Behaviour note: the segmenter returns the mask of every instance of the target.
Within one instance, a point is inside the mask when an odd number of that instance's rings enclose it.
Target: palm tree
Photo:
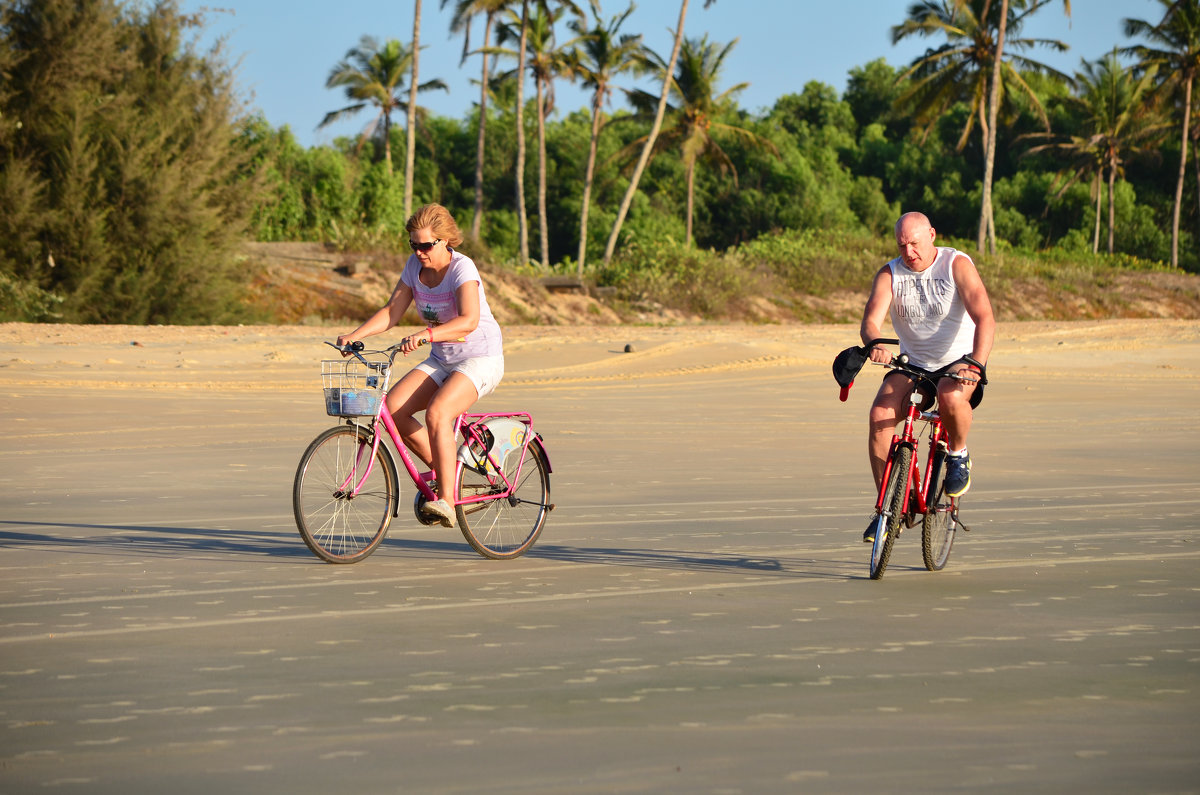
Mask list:
[[[390,145],[391,113],[407,107],[399,98],[405,76],[414,52],[397,40],[389,40],[381,46],[373,36],[363,36],[358,47],[349,50],[343,60],[334,66],[327,80],[326,88],[344,87],[346,96],[353,104],[326,114],[318,126],[322,128],[342,118],[354,115],[368,106],[378,108],[378,114],[366,127],[359,139],[359,148],[374,133],[382,121],[382,135],[388,175],[392,173]],[[418,85],[418,92],[439,89],[449,91],[447,86],[440,78]]]
[[[1026,18],[1053,0],[1017,0],[993,5],[992,0],[923,0],[909,7],[909,19],[892,29],[893,44],[911,36],[946,36],[946,43],[916,59],[899,79],[912,81],[897,101],[900,106],[913,106],[916,121],[924,126],[926,135],[948,107],[956,102],[965,101],[971,109],[956,147],[961,152],[976,124],[980,126],[983,151],[994,150],[993,131],[997,122],[990,117],[989,80],[997,84],[997,104],[1013,89],[1023,94],[1048,131],[1049,120],[1037,95],[1023,79],[1019,71],[1038,71],[1070,79],[1048,66],[1021,55],[1010,54],[1014,50],[1023,51],[1039,45],[1065,52],[1067,45],[1055,40],[1016,38],[1007,39],[1010,56],[1006,61],[995,37],[1003,18],[1006,36],[1018,34]],[[994,241],[994,227],[989,206],[986,218],[981,224]],[[998,81],[993,76],[998,68],[1001,73]]]
[[[994,221],[992,203],[992,187],[994,172],[996,134],[987,137],[979,232],[977,238],[977,250],[982,251],[986,232],[990,242],[990,252],[995,255],[995,244]],[[996,130],[999,104],[1001,80],[1001,70],[1009,13],[1009,0],[1000,0],[1001,6],[996,43],[996,55],[993,62],[992,76],[989,90],[987,130]],[[1065,12],[1069,17],[1071,12],[1069,0],[1062,0]],[[958,0],[959,4],[963,4],[966,0]],[[987,17],[986,5],[983,17]]]
[[[493,26],[498,15],[512,4],[514,0],[457,0],[452,18],[451,33],[464,32],[463,63],[470,53],[470,28],[473,17],[478,14],[484,14],[485,20],[483,41],[486,46],[480,50],[481,60],[480,94],[474,196],[474,214],[471,227],[471,238],[480,239],[483,214],[483,192],[487,111],[490,79],[487,44],[491,38]],[[451,0],[441,0],[440,4],[443,9]]]
[[[607,243],[603,262],[607,266],[611,261],[621,227],[630,207],[642,174],[654,148],[664,117],[676,62],[682,45],[684,25],[688,8],[689,0],[681,0],[680,14],[674,36],[673,48],[667,66],[663,71],[663,86],[651,131],[647,137],[625,193]],[[706,8],[716,0],[704,0]]]
[[[613,17],[605,26],[598,12],[594,8],[595,24],[589,31],[579,21],[572,21],[570,28],[582,38],[575,68],[584,86],[593,90],[591,106],[592,113],[590,138],[581,211],[577,274],[582,277],[586,254],[589,208],[603,107],[610,99],[613,90],[612,81],[617,75],[641,69],[642,36],[638,34],[619,34],[619,29],[636,7],[631,2],[625,13]]]
[[[534,14],[519,30],[523,33],[529,69],[535,79],[538,146],[538,206],[541,259],[543,265],[549,265],[549,242],[546,200],[546,171],[545,122],[554,105],[553,78],[572,72],[572,54],[579,39],[574,39],[560,46],[555,41],[555,25],[568,9],[581,17],[580,9],[570,0],[561,0],[553,10],[544,0],[537,0]],[[518,32],[516,15],[509,12],[510,22],[499,27],[498,44],[522,38]],[[493,53],[512,56],[517,54],[510,50],[499,46],[493,49]]]
[[[677,69],[669,91],[678,104],[666,107],[668,120],[654,146],[655,151],[678,147],[681,153],[687,187],[686,208],[686,241],[691,246],[693,220],[695,169],[701,158],[716,163],[722,171],[731,171],[736,185],[737,177],[736,168],[713,134],[720,133],[742,139],[746,143],[775,150],[773,144],[748,130],[718,121],[719,117],[732,106],[732,98],[747,87],[749,83],[740,83],[719,94],[715,93],[724,61],[737,42],[737,38],[722,47],[708,41],[707,34],[700,39],[685,39],[679,54]],[[631,102],[647,116],[656,99],[652,94],[638,90],[629,92]],[[642,146],[645,139],[637,139],[615,156],[619,158]],[[647,52],[647,57],[655,68],[665,68],[666,64],[656,53]]]
[[[1032,148],[1025,154],[1050,153],[1070,163],[1056,196],[1060,196],[1072,185],[1086,178],[1090,179],[1096,206],[1096,217],[1093,235],[1093,253],[1099,250],[1101,182],[1106,171],[1108,180],[1108,253],[1113,254],[1115,234],[1115,180],[1124,174],[1124,164],[1129,157],[1149,151],[1163,129],[1146,101],[1153,86],[1155,71],[1152,67],[1137,78],[1119,62],[1116,49],[1110,55],[1094,63],[1084,62],[1084,71],[1077,76],[1078,94],[1071,101],[1086,124],[1080,134],[1065,137],[1036,134],[1030,138],[1053,138],[1050,142]]]
[[[1130,37],[1141,36],[1149,40],[1152,44],[1132,46],[1123,52],[1140,58],[1139,67],[1144,68],[1157,65],[1163,78],[1159,91],[1162,96],[1178,100],[1177,104],[1182,104],[1181,153],[1173,210],[1171,256],[1171,265],[1178,268],[1178,248],[1180,219],[1193,100],[1193,88],[1200,69],[1200,4],[1195,0],[1158,0],[1165,9],[1164,18],[1156,26],[1139,19],[1125,19],[1124,24],[1125,35]]]
[[[525,148],[524,112],[525,66],[528,25],[528,0],[522,0],[522,7],[518,56],[516,104],[516,130],[517,146],[515,172],[515,199],[518,221],[518,234],[519,242],[518,265],[524,267],[529,262],[527,219],[524,188]]]
[[[417,104],[418,82],[419,41],[421,13],[421,0],[415,0],[412,47],[410,90],[406,116],[406,154],[403,211],[404,218],[410,218],[412,210],[413,186],[415,155],[415,121]]]

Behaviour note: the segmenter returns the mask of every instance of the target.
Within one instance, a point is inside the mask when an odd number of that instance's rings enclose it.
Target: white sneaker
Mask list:
[[[423,505],[422,512],[438,517],[443,527],[453,528],[456,524],[456,514],[455,509],[444,500],[439,498],[438,500],[430,502],[428,501]]]

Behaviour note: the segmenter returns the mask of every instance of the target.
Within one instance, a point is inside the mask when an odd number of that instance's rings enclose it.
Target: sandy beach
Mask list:
[[[323,413],[318,364],[341,328],[0,325],[0,567],[0,791],[175,792],[326,792],[351,784],[361,792],[939,792],[1196,792],[1200,766],[1200,591],[1196,583],[1200,505],[1200,323],[1188,320],[1001,323],[971,441],[976,474],[962,511],[967,525],[944,572],[924,571],[918,532],[902,536],[885,579],[869,582],[861,532],[873,502],[865,457],[865,417],[880,371],[864,371],[846,403],[839,402],[829,362],[857,338],[854,325],[506,326],[506,381],[480,408],[530,410],[550,452],[555,509],[536,548],[518,561],[484,561],[453,531],[416,524],[407,483],[388,539],[372,557],[351,567],[322,564],[301,543],[291,513],[291,483],[301,451],[332,420]]]

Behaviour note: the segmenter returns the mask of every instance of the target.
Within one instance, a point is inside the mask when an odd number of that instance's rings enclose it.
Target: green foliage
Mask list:
[[[863,232],[847,232],[837,229],[815,227],[802,230],[791,230],[761,237],[739,247],[736,252],[739,259],[756,268],[773,270],[791,290],[801,293],[823,296],[840,289],[862,290],[869,285],[874,274],[883,263],[896,256],[894,243],[889,245],[889,237]]]
[[[379,133],[306,149],[289,129],[241,112],[221,52],[197,53],[187,37],[202,20],[180,14],[174,0],[148,6],[115,0],[0,0],[0,302],[1,319],[144,322],[217,322],[247,317],[237,246],[246,235],[261,241],[322,241],[338,248],[404,254],[403,181],[388,169],[388,159],[405,155],[406,137],[379,115]],[[968,83],[944,81],[945,93],[923,97],[917,81],[944,77],[951,53],[931,50],[925,72],[874,60],[852,70],[844,93],[814,80],[755,114],[736,106],[740,83],[722,92],[716,68],[730,47],[689,42],[688,68],[679,70],[674,110],[693,109],[695,118],[672,117],[639,184],[612,263],[599,264],[629,178],[622,170],[650,128],[648,118],[605,104],[589,204],[585,277],[634,300],[731,317],[750,298],[781,290],[821,296],[843,289],[864,290],[876,268],[892,256],[891,225],[902,211],[920,210],[931,216],[943,242],[976,235],[983,156],[978,134],[963,134],[978,122],[978,98],[958,91]],[[1090,255],[1097,214],[1093,171],[1068,169],[1060,151],[1028,151],[1040,141],[1086,141],[1096,129],[1083,98],[1087,88],[1015,59],[1005,79],[1015,81],[999,125],[993,196],[1003,267],[988,259],[988,282],[1028,277],[1079,281],[1114,265],[1140,268],[1171,256],[1171,223],[1181,142],[1178,127],[1122,155],[1114,193],[1114,256]],[[550,260],[530,273],[574,272],[591,124],[590,108],[578,108],[546,119],[546,212]],[[514,84],[495,82],[488,104],[481,238],[464,247],[481,260],[517,268],[518,228],[513,172],[517,158]],[[442,202],[468,230],[473,214],[478,108],[460,120],[419,113],[413,203]],[[1200,209],[1194,169],[1189,168],[1183,194],[1179,254],[1181,267],[1200,271]],[[694,172],[693,245],[687,243],[687,163],[701,164]],[[1108,241],[1108,170],[1100,181],[1102,246]],[[528,146],[525,185],[536,184],[538,159]],[[537,230],[537,196],[527,190],[525,213]],[[527,142],[535,141],[535,112],[526,107]],[[383,113],[367,99],[347,95],[364,110]],[[407,75],[393,63],[387,74],[402,84]],[[964,74],[974,80],[987,71],[972,63]]]
[[[667,306],[701,316],[728,316],[731,304],[754,293],[747,273],[738,269],[730,256],[687,245],[681,237],[635,237],[613,261],[614,272],[620,274],[619,283],[622,296],[635,304]]]
[[[216,52],[199,56],[184,35],[197,21],[179,14],[176,3],[166,0],[142,11],[110,0],[43,0],[0,5],[0,62],[6,65],[6,89],[0,96],[0,115],[7,123],[0,138],[0,270],[15,297],[6,313],[44,320],[58,312],[64,320],[87,322],[218,322],[238,319],[242,277],[235,269],[233,253],[242,235],[256,181],[243,150],[235,146],[237,108],[231,74]]]
[[[58,311],[64,300],[59,296],[45,291],[28,282],[16,280],[4,272],[0,272],[0,322],[53,322],[61,319],[61,315]]]

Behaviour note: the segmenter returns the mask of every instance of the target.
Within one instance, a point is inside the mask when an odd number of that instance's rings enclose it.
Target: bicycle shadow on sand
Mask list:
[[[134,554],[177,557],[186,553],[235,554],[288,558],[321,563],[308,549],[295,531],[242,530],[225,528],[173,527],[151,525],[13,521],[0,519],[0,528],[6,526],[48,531],[43,533],[0,530],[0,549],[42,549],[77,554],[111,555],[116,554]],[[388,549],[445,558],[476,554],[461,540],[425,540],[392,536],[384,540],[376,554]],[[101,531],[93,535],[77,536],[54,534],[55,529],[70,533]]]
[[[71,554],[169,556],[178,557],[188,554],[236,554],[293,559],[320,563],[295,532],[194,527],[171,527],[154,525],[16,521],[0,519],[0,549],[40,549]],[[854,578],[849,569],[858,569],[860,561],[753,557],[679,550],[602,547],[581,547],[540,543],[524,555],[523,559],[572,564],[617,566],[689,572],[721,572],[792,577]],[[476,557],[476,553],[460,539],[433,540],[401,535],[386,538],[375,554],[386,557],[390,554],[444,558]]]
[[[795,559],[772,557],[749,557],[716,553],[699,553],[680,550],[663,550],[598,547],[577,547],[547,544],[539,544],[526,554],[524,558],[597,565],[627,566],[640,568],[695,572],[727,572],[745,574],[815,577],[843,580],[847,578],[847,561],[824,561],[811,558]]]
[[[188,527],[170,527],[150,525],[12,521],[0,520],[0,528],[7,526],[47,531],[43,533],[0,529],[0,549],[31,549],[42,548],[76,554],[104,554],[125,553],[149,555],[177,556],[185,552],[228,553],[277,556],[312,556],[301,540],[294,534],[257,531]],[[93,535],[60,535],[52,533],[55,529],[67,532],[102,531]]]

